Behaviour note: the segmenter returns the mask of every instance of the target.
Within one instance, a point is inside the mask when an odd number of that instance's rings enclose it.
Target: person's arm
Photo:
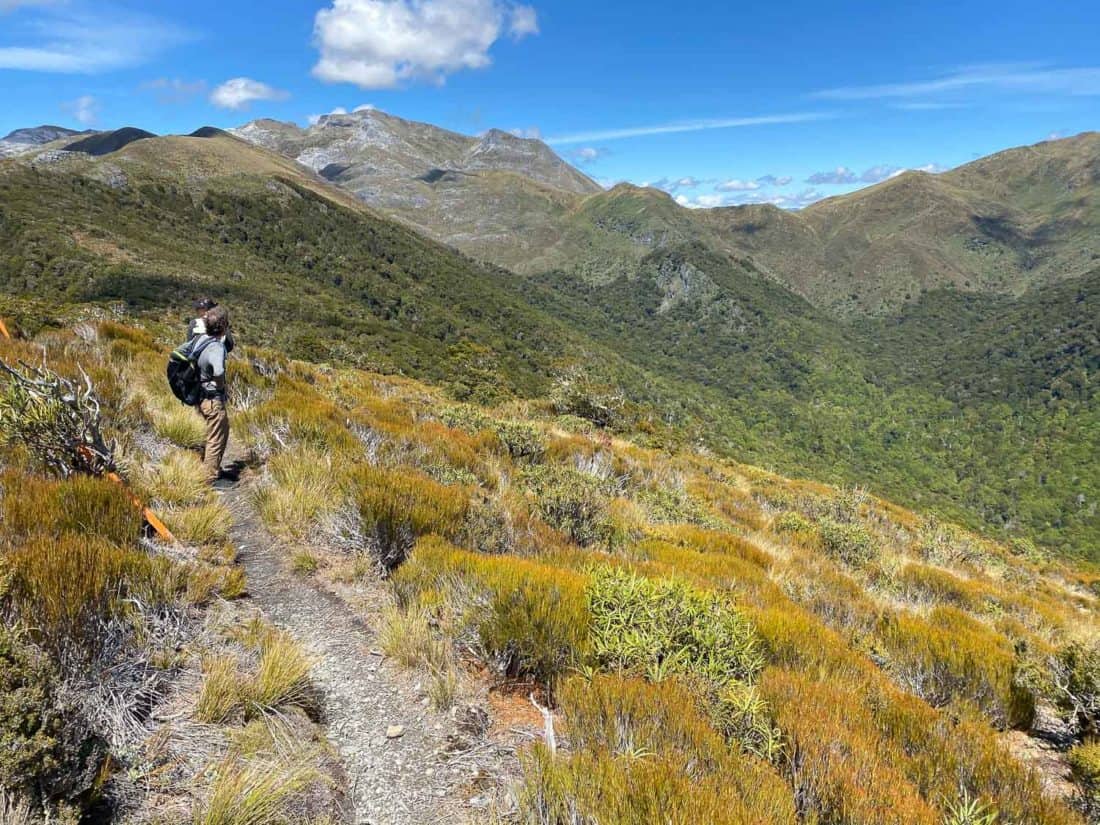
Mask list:
[[[224,345],[220,346],[212,344],[210,354],[211,374],[210,379],[219,391],[224,392],[225,388],[225,371],[226,349]]]

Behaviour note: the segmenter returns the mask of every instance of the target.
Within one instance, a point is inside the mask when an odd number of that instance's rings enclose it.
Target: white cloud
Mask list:
[[[857,183],[859,178],[853,170],[843,166],[838,166],[835,170],[814,173],[806,179],[806,183],[817,185],[826,184],[835,185]]]
[[[86,126],[92,126],[97,122],[101,105],[97,98],[91,95],[84,95],[74,100],[62,104],[62,109],[67,112],[80,124]]]
[[[715,189],[720,192],[727,192],[748,191],[760,189],[761,185],[758,181],[752,180],[747,180],[731,179],[718,184]]]
[[[693,176],[685,176],[675,179],[671,179],[667,177],[663,177],[655,181],[649,182],[644,182],[642,186],[657,188],[672,194],[684,189],[695,189],[708,181],[694,178]]]
[[[36,6],[16,15],[11,23],[6,21],[0,37],[0,69],[9,69],[58,73],[96,73],[130,67],[146,62],[165,50],[188,40],[192,35],[179,27],[149,16],[100,7],[94,15],[60,4],[24,3],[6,6],[7,10],[22,6]]]
[[[542,135],[541,130],[537,127],[533,126],[525,129],[523,128],[514,128],[508,131],[509,133],[516,137],[527,139],[541,139]]]
[[[548,138],[547,142],[553,145],[563,145],[646,136],[765,125],[801,123],[820,120],[832,117],[830,113],[797,113],[792,114],[733,118],[695,120],[626,128],[591,131]]]
[[[529,6],[509,4],[500,0],[332,0],[332,6],[316,12],[313,39],[320,52],[320,58],[312,73],[323,81],[353,83],[363,88],[391,88],[410,80],[443,81],[447,75],[465,69],[482,68],[492,63],[488,51],[504,31],[516,40],[538,32],[536,11]]]
[[[512,8],[509,24],[509,34],[516,39],[521,39],[526,36],[539,33],[537,14],[533,7],[520,5]]]
[[[868,168],[860,175],[859,180],[866,183],[875,183],[895,176],[904,170],[899,169],[898,167],[886,165],[879,165]]]
[[[778,176],[770,174],[759,177],[755,181],[764,186],[776,186],[780,187],[788,185],[794,180],[791,176]]]
[[[360,113],[368,111],[373,111],[377,108],[374,104],[367,103],[356,106],[353,110],[354,113]]]
[[[196,96],[203,94],[207,88],[206,82],[202,80],[190,81],[185,81],[179,78],[158,78],[141,84],[141,89],[155,93],[159,102],[167,104],[186,102]]]
[[[264,83],[245,77],[238,77],[226,81],[214,89],[210,95],[210,102],[219,107],[234,110],[247,109],[253,101],[272,101],[283,100],[289,97],[289,93],[272,87]]]
[[[568,157],[576,163],[583,165],[590,164],[610,154],[606,149],[594,147],[580,147],[569,153]]]
[[[1100,95],[1100,67],[1052,68],[1040,64],[996,64],[966,67],[930,80],[832,88],[816,92],[813,97],[834,100],[858,100],[913,97],[978,89],[1008,92],[1074,96]]]

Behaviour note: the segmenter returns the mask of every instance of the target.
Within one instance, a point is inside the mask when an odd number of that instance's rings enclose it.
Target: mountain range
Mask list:
[[[826,199],[797,212],[761,205],[693,210],[679,206],[665,192],[622,184],[606,191],[555,155],[545,143],[494,130],[474,139],[372,110],[324,117],[308,128],[267,120],[254,121],[234,131],[240,137],[290,157],[353,192],[367,204],[469,254],[528,275],[559,268],[597,282],[623,274],[649,253],[690,239],[722,254],[751,255],[760,270],[820,307],[841,315],[887,314],[931,289],[951,287],[964,291],[1017,295],[1026,289],[1088,272],[1100,259],[1095,233],[1100,229],[1100,134],[1092,133],[1002,152],[941,174],[910,171],[851,195]]]
[[[616,424],[655,444],[687,444],[823,479],[861,485],[1008,537],[1031,538],[1063,553],[1096,554],[1100,536],[1100,414],[1095,377],[1100,366],[1100,260],[1095,245],[1100,137],[1093,133],[1003,152],[939,175],[915,172],[793,213],[765,205],[689,211],[658,190],[622,184],[606,191],[540,142],[493,130],[476,139],[373,111],[324,117],[310,128],[259,120],[228,132],[206,127],[186,136],[157,137],[136,128],[88,136],[37,131],[41,140],[0,165],[0,285],[23,324],[39,324],[92,303],[171,323],[195,294],[211,293],[238,309],[240,335],[309,360],[353,363],[434,380],[458,398],[488,402],[547,398],[565,375],[583,371],[588,391],[625,395],[628,409]]]

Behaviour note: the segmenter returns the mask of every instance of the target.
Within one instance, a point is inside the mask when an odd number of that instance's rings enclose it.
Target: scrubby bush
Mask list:
[[[740,613],[725,603],[717,594],[699,591],[676,579],[651,580],[622,569],[597,567],[592,569],[587,592],[594,660],[605,667],[637,671],[656,679],[678,674],[700,676],[723,684],[733,679],[751,680],[763,664],[762,649],[752,624]]]
[[[74,800],[90,788],[106,755],[105,744],[94,735],[79,710],[59,697],[60,675],[55,666],[14,629],[0,625],[0,795],[7,791],[13,791],[40,802],[55,800]]]
[[[568,467],[553,465],[533,468],[524,474],[524,479],[535,496],[535,505],[539,514],[546,523],[564,533],[573,541],[582,546],[609,546],[615,533],[610,512],[610,500],[606,484],[597,478]]]
[[[545,452],[546,447],[541,431],[533,425],[527,422],[506,420],[493,422],[492,430],[513,460],[539,461]]]
[[[79,476],[59,481],[11,472],[0,474],[0,521],[7,539],[38,534],[56,536],[66,533],[94,536],[118,544],[129,544],[140,536],[142,517],[123,488],[106,480]]]
[[[471,632],[473,644],[481,650],[484,660],[499,674],[510,677],[529,677],[548,684],[586,658],[588,626],[583,577],[571,571],[509,556],[485,556],[458,549],[439,538],[431,537],[419,541],[408,562],[394,574],[393,581],[398,598],[405,609],[423,605],[443,612],[447,621],[453,623],[459,636]]]
[[[353,480],[356,490],[356,502],[364,525],[371,535],[372,543],[371,549],[384,572],[391,572],[404,561],[418,537],[434,533],[447,539],[457,537],[463,529],[466,513],[470,505],[471,491],[467,488],[439,484],[418,471],[365,467],[356,472]]]
[[[852,566],[861,566],[872,560],[877,553],[877,542],[861,524],[843,522],[824,516],[817,522],[822,548],[831,556]]]
[[[1100,643],[1075,641],[1066,645],[1057,655],[1054,675],[1059,687],[1057,695],[1060,704],[1073,718],[1076,724],[1093,733],[1100,732],[1100,664]]]
[[[787,511],[776,517],[772,524],[772,529],[778,533],[790,533],[804,535],[812,535],[814,531],[814,523],[801,514],[795,511]]]
[[[1089,815],[1094,817],[1100,814],[1100,741],[1093,739],[1077,745],[1069,751],[1068,757],[1073,776],[1080,789],[1082,806]]]
[[[1034,697],[1017,682],[1015,652],[1009,642],[986,626],[957,609],[943,606],[934,609],[927,620],[902,613],[884,619],[879,630],[888,667],[900,682],[935,706],[943,705],[955,699],[966,699],[973,702],[998,726],[1028,726],[1034,714]]]

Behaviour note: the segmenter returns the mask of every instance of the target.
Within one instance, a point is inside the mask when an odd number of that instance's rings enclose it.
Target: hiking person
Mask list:
[[[219,305],[216,301],[208,297],[201,297],[193,302],[193,308],[199,313],[197,317],[193,318],[189,324],[187,333],[188,339],[193,339],[197,335],[206,334],[204,314]],[[235,343],[231,332],[227,331],[224,342],[226,354],[232,352]]]
[[[225,371],[229,332],[229,316],[224,307],[216,305],[206,311],[201,318],[204,332],[198,334],[193,343],[194,350],[200,352],[195,361],[198,369],[201,391],[198,408],[206,424],[206,437],[203,458],[207,478],[211,482],[224,478],[235,479],[235,471],[222,468],[221,463],[227,446],[229,434],[229,422],[226,407],[226,394]]]

